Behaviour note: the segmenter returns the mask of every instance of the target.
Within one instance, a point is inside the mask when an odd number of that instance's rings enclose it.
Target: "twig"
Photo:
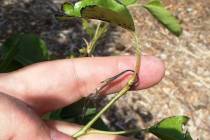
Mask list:
[[[138,133],[144,131],[142,132],[146,132],[149,130],[147,129],[134,129],[121,131],[117,131],[113,132],[109,131],[103,131],[91,129],[91,130],[88,131],[87,134],[100,134],[115,135],[125,135]]]
[[[127,83],[119,93],[113,98],[112,99],[107,105],[103,108],[102,109],[98,114],[95,114],[97,115],[81,129],[76,133],[72,136],[75,138],[77,138],[79,137],[87,134],[89,129],[90,129],[93,124],[106,112],[118,99],[127,93],[127,91],[128,91],[132,88],[135,83],[137,78],[138,78],[137,75],[140,69],[141,61],[141,50],[139,45],[139,41],[135,33],[132,33],[135,39],[135,43],[134,47],[136,51],[135,50],[136,54],[136,62],[135,71],[131,78],[129,79]]]
[[[86,41],[87,47],[87,54],[88,56],[92,56],[92,55],[95,50],[96,44],[99,39],[106,33],[108,28],[108,24],[106,24],[102,26],[102,22],[100,21],[98,24],[95,32],[93,38],[90,43],[87,43]]]

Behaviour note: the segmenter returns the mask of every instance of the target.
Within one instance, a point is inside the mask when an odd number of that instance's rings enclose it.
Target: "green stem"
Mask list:
[[[126,6],[129,8],[138,7],[142,7],[144,5],[140,4],[134,4]]]
[[[98,33],[101,26],[101,22],[99,22],[97,26],[96,30],[94,34],[94,36],[92,40],[87,47],[87,52],[88,56],[91,56],[95,49],[96,43],[99,37],[98,38]]]
[[[141,132],[146,132],[149,130],[147,129],[134,129],[122,131],[110,132],[112,131],[104,131],[91,129],[91,130],[88,131],[87,134],[100,134],[115,135],[124,135],[133,134]]]
[[[74,138],[77,138],[81,136],[86,134],[89,128],[100,118],[102,114],[108,110],[115,102],[129,90],[133,84],[135,80],[135,76],[132,76],[126,85],[112,100],[107,104],[106,105],[95,117],[94,115],[94,118],[80,130],[80,131],[73,135]]]
[[[126,85],[121,90],[110,102],[109,100],[109,103],[103,108],[102,109],[98,114],[97,113],[95,117],[82,128],[76,133],[72,136],[75,138],[77,138],[86,134],[87,134],[88,131],[93,124],[108,110],[118,99],[127,93],[127,91],[129,91],[135,82],[135,81],[137,77],[136,77],[140,69],[141,61],[141,48],[140,50],[138,39],[135,33],[133,33],[133,34],[135,38],[135,43],[136,41],[134,48],[135,46],[136,54],[136,61],[135,72],[132,76],[128,81]]]
[[[106,33],[108,26],[108,24],[107,24],[103,26],[102,25],[101,23],[103,22],[100,21],[97,26],[96,31],[95,30],[94,36],[91,42],[89,44],[88,42],[87,51],[88,56],[92,56],[92,55],[95,50],[96,44],[99,39]]]

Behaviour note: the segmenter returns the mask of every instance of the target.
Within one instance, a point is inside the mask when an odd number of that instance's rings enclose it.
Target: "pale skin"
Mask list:
[[[1,123],[0,132],[0,140],[74,140],[70,136],[79,130],[81,126],[59,121],[44,121],[40,119],[43,114],[63,107],[77,101],[93,92],[100,82],[121,72],[128,69],[133,69],[135,64],[135,56],[119,56],[117,57],[108,57],[86,58],[75,59],[69,60],[70,59],[44,62],[32,65],[14,72],[8,73],[0,74],[0,125]],[[136,89],[144,89],[153,86],[159,82],[164,75],[164,65],[162,61],[152,56],[143,56],[141,70],[139,73],[140,83]],[[128,140],[128,138],[122,136],[95,134],[79,137],[80,140]],[[103,92],[103,95],[119,91],[125,84],[130,75],[127,75],[118,80]]]

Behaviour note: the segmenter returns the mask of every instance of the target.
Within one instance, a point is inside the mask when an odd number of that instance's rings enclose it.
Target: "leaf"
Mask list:
[[[119,1],[123,4],[127,6],[133,4],[137,2],[137,0],[117,0]]]
[[[148,129],[148,131],[152,133],[158,137],[162,140],[192,140],[191,136],[190,136],[189,132],[183,132],[183,126],[188,122],[189,118],[185,116],[176,116],[174,117],[170,117],[163,120],[153,126]]]
[[[135,30],[134,23],[129,11],[126,6],[118,1],[114,0],[84,0],[77,2],[74,6],[70,3],[64,3],[62,7],[63,10],[66,15],[71,17],[75,17],[91,19],[96,19],[106,21],[120,26],[126,29],[132,30],[133,31]]]
[[[177,36],[178,36],[182,33],[182,29],[178,21],[169,11],[165,9],[164,5],[159,1],[161,0],[151,0],[150,2],[143,6],[160,22],[171,32]]]
[[[86,99],[84,98],[80,100],[79,101],[72,104],[71,105],[53,112],[46,114],[41,118],[43,118],[47,120],[63,120],[74,123],[81,124],[79,125],[84,125],[90,121],[97,113],[96,109],[95,107],[91,107],[94,105],[90,105],[87,110],[83,118],[82,115],[83,109]],[[94,124],[92,127],[93,128],[103,130],[108,130],[108,128],[105,123],[104,123],[102,119],[98,119]]]
[[[62,119],[61,115],[62,109],[59,109],[55,111],[50,113],[49,116],[48,120],[61,120]]]
[[[87,99],[83,98],[78,101],[74,103],[69,106],[66,107],[62,109],[62,113],[61,114],[63,119],[71,119],[71,120],[75,118],[79,118],[78,120],[82,121],[81,120],[81,116],[83,115],[81,115],[83,111],[83,108],[86,100]]]
[[[19,45],[18,44],[20,40],[21,39],[20,34],[17,34],[13,36],[6,40],[1,47],[2,47],[2,54],[0,66],[0,72],[7,72],[7,69],[12,69],[10,65],[12,62],[13,64],[13,60],[16,55],[17,52],[19,48],[15,46]]]
[[[16,61],[13,61],[10,63],[9,64],[7,67],[2,67],[6,69],[1,69],[1,65],[0,68],[0,72],[9,72],[19,69],[23,67],[23,65]]]
[[[77,14],[73,15],[74,13],[74,5],[70,3],[65,3],[62,5],[62,9],[66,15],[68,15],[77,16],[75,15]],[[78,16],[79,16],[79,15],[78,14]]]
[[[33,34],[27,34],[23,35],[21,40],[18,46],[20,48],[17,54],[16,55],[15,60],[22,64],[24,66],[39,62],[43,61],[48,60],[49,57],[48,50],[44,41],[37,36]]]
[[[33,34],[17,34],[12,36],[3,43],[2,48],[2,55],[0,67],[0,72],[6,72],[11,71],[24,66],[38,62],[48,60],[49,56],[48,54],[48,50],[44,41],[35,35]]]
[[[193,140],[188,130],[185,135],[186,139],[187,140]]]
[[[86,121],[93,116],[96,115],[97,112],[96,109],[93,104],[89,104],[87,107],[87,111],[86,109],[84,113],[84,106],[86,103],[87,99],[85,98],[82,99],[72,104],[71,105],[64,108],[62,110],[61,114],[60,114],[62,119],[67,119],[73,121],[74,123],[83,124],[83,125],[88,122]],[[83,113],[85,114],[82,114]]]

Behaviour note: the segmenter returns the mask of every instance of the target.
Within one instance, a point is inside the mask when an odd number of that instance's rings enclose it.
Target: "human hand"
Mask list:
[[[73,124],[57,121],[49,121],[47,122],[40,119],[43,114],[57,109],[73,103],[93,92],[94,90],[100,82],[127,69],[133,69],[135,64],[135,57],[129,56],[120,56],[122,57],[83,58],[68,60],[70,59],[44,62],[32,65],[17,71],[9,73],[0,74],[0,125],[1,123],[0,132],[0,140],[74,140],[70,136],[79,130],[81,126]],[[141,89],[148,88],[158,83],[162,78],[164,74],[164,64],[158,59],[151,56],[143,56],[142,59],[141,71],[139,73],[140,81],[137,89]],[[79,139],[84,140],[127,140],[128,138],[120,136],[96,134],[98,135],[89,135],[83,136]],[[108,90],[106,90],[104,94],[112,93],[120,90],[126,82],[129,77],[124,77],[116,81],[114,85],[110,85]]]

